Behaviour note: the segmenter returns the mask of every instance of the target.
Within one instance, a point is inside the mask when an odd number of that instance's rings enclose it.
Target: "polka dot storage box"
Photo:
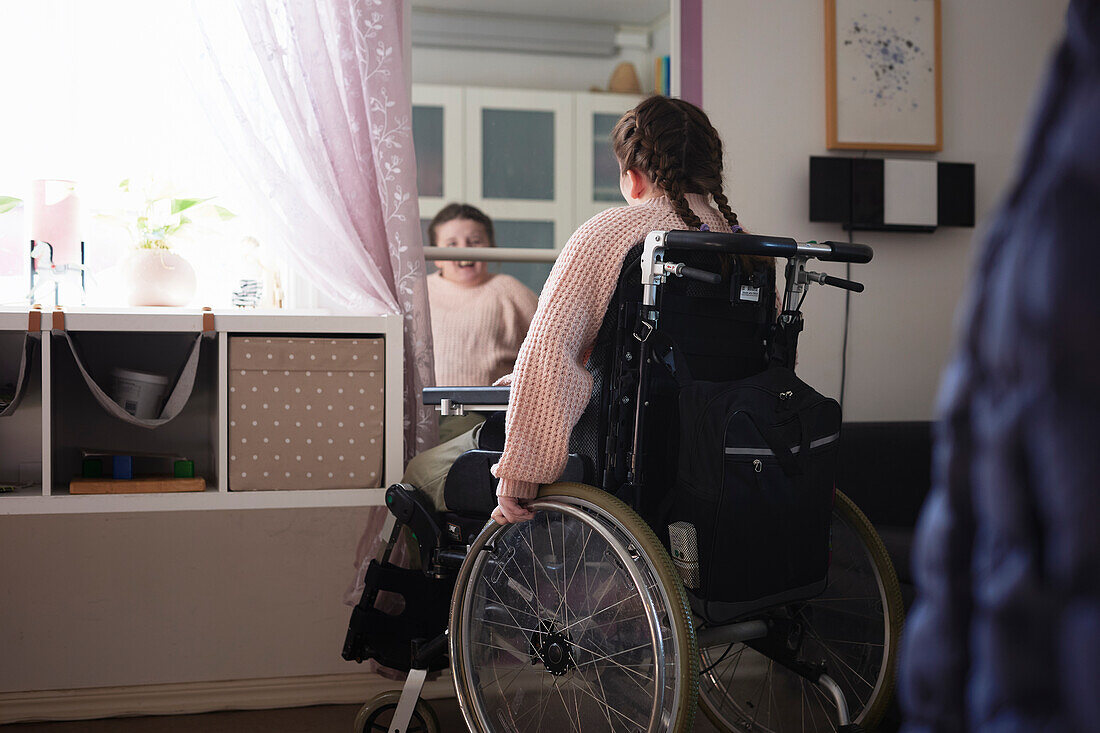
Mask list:
[[[378,338],[269,338],[265,336],[230,337],[229,358],[229,490],[266,490],[376,488],[382,483],[384,392],[384,341]]]

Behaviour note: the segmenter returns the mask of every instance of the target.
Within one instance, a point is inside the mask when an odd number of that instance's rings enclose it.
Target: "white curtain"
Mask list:
[[[435,383],[417,199],[410,102],[403,51],[402,0],[238,0],[235,7],[216,0],[195,0],[193,7],[198,20],[200,59],[189,70],[208,99],[208,111],[226,150],[249,185],[254,214],[269,241],[278,242],[295,269],[349,312],[360,314],[394,313],[403,316],[405,365],[404,455],[406,459],[435,443],[435,415],[419,403],[421,388]]]

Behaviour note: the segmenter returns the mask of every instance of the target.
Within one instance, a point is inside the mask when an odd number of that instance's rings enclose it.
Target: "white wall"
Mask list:
[[[818,240],[848,238],[839,226],[811,224],[808,219],[808,158],[825,153],[824,3],[805,0],[706,0],[704,7],[703,105],[725,140],[728,194],[748,230]],[[856,239],[876,248],[872,264],[853,267],[853,278],[866,283],[866,293],[852,296],[845,409],[849,420],[909,420],[930,418],[940,372],[951,349],[954,312],[968,278],[975,229],[943,228],[932,234],[856,233]],[[979,221],[989,214],[1009,180],[1029,106],[1049,54],[1061,30],[1067,0],[942,0],[944,150],[937,154],[912,156],[976,164],[976,204]],[[834,288],[815,287],[808,296],[799,368],[803,377],[826,393],[839,393],[843,294]],[[844,266],[818,268],[841,275]]]

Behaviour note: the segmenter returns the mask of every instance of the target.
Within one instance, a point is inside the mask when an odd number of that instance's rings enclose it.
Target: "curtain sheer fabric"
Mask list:
[[[248,184],[253,213],[268,241],[278,243],[293,267],[338,305],[355,314],[400,313],[404,329],[404,454],[406,460],[436,442],[435,413],[419,404],[421,389],[434,383],[431,336],[418,210],[409,89],[403,57],[402,0],[237,0],[236,8],[220,2],[194,0],[203,59],[190,70],[207,95],[208,111],[227,152]]]

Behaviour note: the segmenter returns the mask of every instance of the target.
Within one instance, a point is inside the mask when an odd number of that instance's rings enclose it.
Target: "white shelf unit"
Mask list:
[[[92,398],[64,341],[51,335],[53,312],[42,312],[41,346],[27,394],[15,414],[0,419],[0,483],[33,483],[0,496],[0,514],[107,513],[141,511],[226,510],[364,506],[384,504],[384,487],[399,480],[402,472],[403,394],[403,335],[400,315],[346,316],[317,311],[267,311],[214,310],[215,338],[204,344],[194,390],[188,404],[175,420],[155,430],[133,427],[108,415]],[[228,483],[228,354],[231,335],[382,337],[385,341],[383,470],[381,486],[333,490],[230,491]],[[124,435],[130,450],[175,451],[171,443],[180,442],[196,461],[196,474],[207,478],[207,490],[200,492],[111,495],[70,495],[67,482],[78,470],[76,447],[110,448],[115,436]],[[202,331],[202,310],[178,308],[139,308],[117,309],[65,308],[64,329],[84,340],[95,341],[102,362],[102,353],[122,344],[126,349],[159,352],[145,357],[169,366],[182,364],[179,346]],[[21,343],[28,324],[27,310],[0,309],[0,368],[10,370],[10,344]]]

